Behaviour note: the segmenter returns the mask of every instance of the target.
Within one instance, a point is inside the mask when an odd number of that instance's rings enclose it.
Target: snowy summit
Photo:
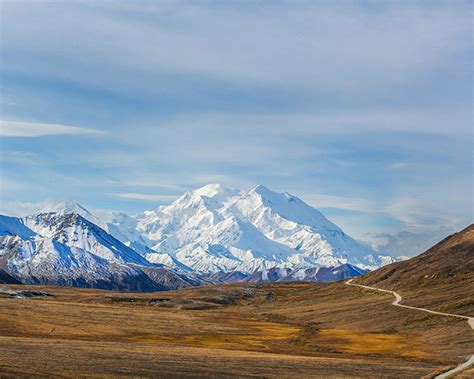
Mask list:
[[[224,278],[238,278],[242,280],[332,280],[362,273],[392,262],[396,259],[380,255],[369,246],[353,239],[318,211],[290,193],[278,193],[260,185],[246,192],[216,184],[211,184],[186,193],[169,205],[145,212],[137,217],[106,211],[90,211],[80,204],[70,201],[54,204],[38,214],[17,218],[0,216],[0,258],[5,264],[0,268],[18,280],[29,283],[45,283],[136,290],[152,290],[181,287]],[[330,271],[319,271],[327,267]]]

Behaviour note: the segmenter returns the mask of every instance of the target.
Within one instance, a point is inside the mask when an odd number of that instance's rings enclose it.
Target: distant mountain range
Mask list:
[[[3,275],[25,283],[36,283],[140,291],[151,291],[178,288],[206,283],[241,281],[331,281],[359,275],[398,260],[392,257],[380,255],[369,246],[350,237],[316,210],[298,198],[287,193],[276,193],[261,185],[247,192],[226,188],[216,183],[186,193],[170,205],[132,217],[123,213],[105,212],[92,212],[75,202],[61,202],[38,214],[19,218],[0,216],[0,268]]]

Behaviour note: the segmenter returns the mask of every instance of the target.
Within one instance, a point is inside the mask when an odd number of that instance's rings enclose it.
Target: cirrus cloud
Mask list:
[[[7,137],[38,137],[56,135],[67,135],[90,134],[103,134],[104,132],[100,130],[83,128],[81,127],[66,125],[52,123],[48,123],[26,122],[20,121],[0,120],[0,136]]]
[[[119,198],[134,200],[153,202],[167,202],[173,200],[174,200],[179,196],[175,195],[170,195],[154,194],[132,193],[117,193],[112,195]]]

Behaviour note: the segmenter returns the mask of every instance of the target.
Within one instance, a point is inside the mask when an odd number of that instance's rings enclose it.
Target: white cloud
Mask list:
[[[394,256],[414,256],[423,252],[450,234],[457,230],[453,228],[439,227],[434,227],[429,230],[405,231],[390,233],[369,233],[363,236],[362,239],[371,245],[375,249],[379,251],[383,254]]]
[[[167,180],[162,180],[156,177],[153,172],[148,172],[141,175],[135,175],[131,178],[126,178],[120,181],[121,184],[128,187],[142,187],[153,188],[165,191],[178,192],[183,192],[189,189],[189,187],[178,183]]]
[[[430,230],[441,225],[448,227],[458,226],[463,224],[469,222],[462,209],[468,204],[469,199],[448,200],[447,203],[439,202],[439,196],[426,193],[424,195],[408,196],[404,196],[395,199],[388,204],[385,209],[386,213],[390,215],[405,224],[409,230]]]
[[[103,131],[98,130],[66,125],[49,123],[40,123],[4,120],[0,120],[0,136],[9,137],[37,137],[55,135],[67,135],[90,134],[103,134]]]
[[[21,217],[28,215],[39,213],[45,210],[52,208],[57,202],[50,199],[34,202],[20,202],[22,201],[4,202],[0,209],[0,213],[12,216]]]
[[[317,194],[305,196],[303,199],[316,208],[331,208],[345,210],[365,212],[374,212],[378,210],[375,204],[371,201],[366,199],[345,197],[328,195]]]
[[[147,201],[166,202],[175,200],[178,196],[179,195],[167,195],[153,194],[131,193],[117,193],[112,195],[119,198],[129,199],[132,200]]]
[[[413,80],[423,70],[446,67],[456,56],[457,65],[464,64],[457,55],[465,46],[470,24],[465,5],[440,4],[436,6],[422,6],[418,4],[388,4],[375,10],[355,2],[336,2],[331,6],[309,3],[289,6],[243,7],[209,6],[189,3],[177,6],[173,2],[155,8],[146,6],[118,8],[115,3],[109,6],[50,4],[33,5],[11,4],[4,6],[5,13],[3,30],[6,49],[27,43],[31,45],[31,50],[40,47],[42,52],[60,54],[70,60],[70,65],[52,66],[48,61],[36,63],[34,68],[28,63],[15,69],[29,71],[33,69],[45,74],[69,79],[76,78],[109,88],[130,91],[130,87],[156,85],[150,81],[140,82],[135,75],[117,81],[113,71],[117,69],[117,62],[125,71],[157,73],[161,71],[189,73],[214,77],[220,80],[251,81],[283,87],[312,89],[317,88],[331,88],[331,92],[347,92],[360,94],[361,88],[379,90],[385,84],[396,85]],[[89,57],[87,64],[96,66],[85,75],[83,56]],[[84,25],[88,26],[88,37],[79,32]],[[52,21],[46,25],[42,21],[46,14]],[[64,44],[63,40],[75,40],[75,45]]]
[[[36,96],[29,86],[27,94],[12,88],[1,98],[9,116],[21,119],[20,109],[29,109],[29,114],[45,113],[50,102],[61,112],[61,121],[74,114],[74,121],[85,108],[85,119],[101,121],[100,127],[109,130],[106,144],[70,149],[76,139],[70,137],[61,149],[38,150],[38,157],[3,153],[3,182],[4,201],[57,195],[98,197],[102,194],[112,194],[116,198],[149,201],[171,201],[174,195],[150,195],[143,192],[178,193],[212,181],[244,189],[261,182],[282,192],[300,184],[306,194],[314,188],[322,194],[302,198],[320,208],[333,208],[371,214],[383,213],[407,225],[453,224],[472,214],[469,198],[472,184],[455,181],[454,173],[464,169],[471,156],[452,138],[462,139],[471,132],[470,91],[465,91],[471,81],[471,43],[469,2],[389,3],[374,7],[354,2],[303,2],[296,4],[276,3],[263,7],[250,4],[241,7],[188,3],[177,6],[174,2],[109,4],[88,2],[8,3],[3,7],[2,50],[5,54],[2,66],[18,78],[42,80],[41,91],[56,91],[50,83],[67,83],[71,91],[57,91],[56,97]],[[21,137],[96,134],[100,131],[67,125],[5,121],[0,124],[0,135]],[[124,109],[108,106],[108,101],[125,94]],[[379,186],[376,194],[359,183],[361,177],[370,178],[370,184]],[[391,133],[411,133],[407,136],[392,138]],[[352,218],[346,225],[364,226]],[[78,97],[75,87],[87,90]],[[143,205],[137,202],[129,206],[137,209]],[[381,157],[379,168],[371,164]],[[449,182],[460,190],[450,191]],[[89,35],[80,32],[86,24]],[[85,93],[89,102],[79,102]],[[355,180],[350,171],[361,173]],[[153,113],[146,108],[153,103]]]

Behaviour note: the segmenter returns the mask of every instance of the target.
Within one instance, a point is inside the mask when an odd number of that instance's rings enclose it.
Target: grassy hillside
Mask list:
[[[356,279],[357,283],[398,291],[404,298],[404,304],[426,307],[435,310],[474,316],[474,225],[471,225],[463,230],[446,238],[419,256],[406,261],[386,266]]]

